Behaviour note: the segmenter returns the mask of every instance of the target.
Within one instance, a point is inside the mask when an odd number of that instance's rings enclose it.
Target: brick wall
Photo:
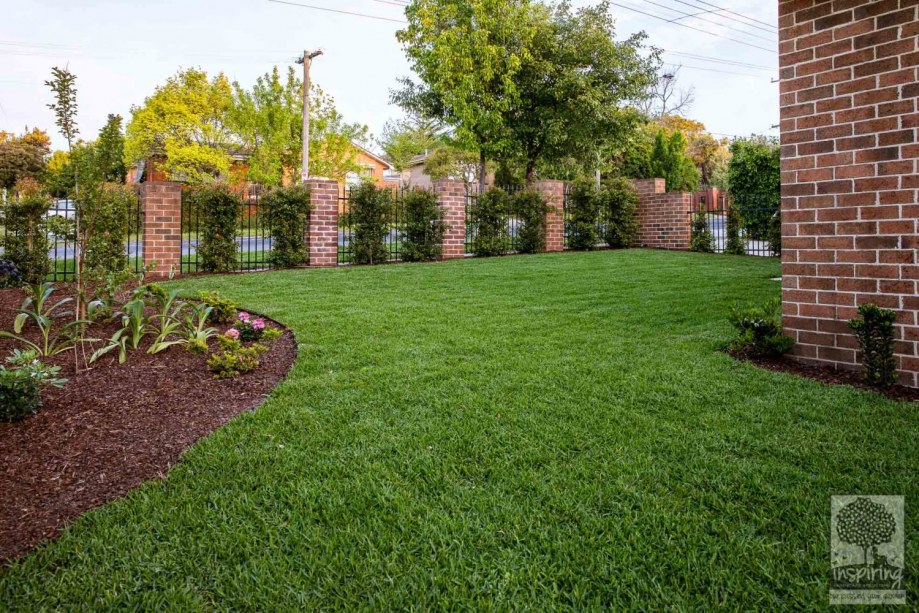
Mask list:
[[[549,211],[546,217],[546,252],[557,252],[564,251],[564,215],[565,181],[545,180],[536,183],[535,187],[545,198],[549,207]]]
[[[444,212],[444,219],[447,225],[443,246],[442,259],[455,259],[465,257],[466,189],[464,181],[446,179],[433,182],[433,189]]]
[[[181,214],[182,190],[181,183],[163,182],[142,183],[140,190],[141,205],[143,213],[143,224],[142,245],[144,266],[154,266],[149,270],[153,275],[158,276],[180,271],[181,251]]]
[[[800,360],[826,363],[843,368],[856,368],[856,342],[845,322],[856,315],[856,306],[869,301],[898,312],[896,353],[904,384],[919,386],[919,332],[917,287],[919,238],[916,160],[919,148],[916,142],[919,51],[919,17],[916,0],[781,0],[780,5],[780,44],[783,211],[783,306],[785,331],[798,341],[794,353]]]
[[[638,245],[642,247],[681,250],[689,249],[691,236],[690,215],[692,211],[693,193],[666,192],[664,179],[636,180],[634,183],[639,195],[639,203],[637,211],[639,224]]]
[[[309,265],[313,267],[326,267],[338,265],[338,248],[339,186],[336,181],[326,180],[310,180],[308,184],[310,189],[310,198],[312,209],[310,213],[309,232],[307,239],[309,255]]]

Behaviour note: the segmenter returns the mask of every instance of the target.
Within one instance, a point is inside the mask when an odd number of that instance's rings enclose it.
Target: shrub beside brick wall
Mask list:
[[[783,213],[783,307],[785,331],[798,341],[794,353],[798,358],[851,369],[857,366],[856,341],[846,324],[860,304],[871,302],[898,312],[896,354],[903,384],[919,386],[919,300],[917,296],[919,233],[917,194],[919,187],[919,146],[916,142],[919,51],[919,15],[916,0],[781,0],[780,5],[780,41]]]
[[[665,179],[657,179],[639,180],[634,182],[639,195],[639,204],[637,210],[639,224],[638,237],[638,245],[642,247],[681,250],[688,250],[691,236],[690,227],[690,215],[692,211],[693,193],[673,192],[667,193],[665,187]]]

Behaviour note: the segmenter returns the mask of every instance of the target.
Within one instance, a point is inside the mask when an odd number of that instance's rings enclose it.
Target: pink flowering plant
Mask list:
[[[234,325],[230,330],[236,330],[238,334],[237,338],[241,341],[247,342],[261,340],[268,326],[264,319],[253,316],[246,312],[239,312],[237,316],[237,320]]]

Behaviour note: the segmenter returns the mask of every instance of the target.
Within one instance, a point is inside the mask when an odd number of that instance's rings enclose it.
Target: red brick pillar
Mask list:
[[[339,207],[339,185],[337,181],[316,179],[308,182],[312,209],[310,213],[309,228],[307,239],[309,254],[309,267],[329,267],[338,265],[338,249],[339,231],[338,227]]]
[[[546,216],[546,239],[545,252],[559,252],[564,250],[564,200],[565,182],[555,180],[544,180],[536,182],[535,187],[545,198],[549,207],[549,211]]]
[[[166,275],[172,272],[180,272],[182,238],[181,225],[182,184],[174,182],[149,182],[141,185],[140,194],[143,217],[142,250],[144,266],[151,266],[150,273],[156,275]]]
[[[466,187],[463,181],[445,179],[433,182],[433,189],[444,212],[444,217],[447,227],[444,239],[442,259],[456,259],[465,257],[466,213]]]
[[[639,229],[638,234],[638,245],[642,247],[677,250],[688,250],[691,242],[691,214],[693,210],[693,194],[686,192],[666,192],[665,179],[653,179],[633,181],[639,196],[637,212]]]

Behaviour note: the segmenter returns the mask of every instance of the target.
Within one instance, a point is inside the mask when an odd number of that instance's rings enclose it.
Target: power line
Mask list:
[[[712,7],[724,12],[735,15],[744,19],[758,23],[769,27],[774,29],[778,29],[774,25],[748,16],[713,4],[704,0],[693,0],[696,2],[707,6]]]
[[[719,13],[724,10],[717,7],[703,11],[707,14],[715,14],[722,18],[745,26],[755,28],[772,34],[776,34],[776,28],[773,26],[765,27],[752,23],[750,23]],[[681,0],[672,0],[676,2],[692,8],[703,9],[704,7]]]
[[[777,43],[774,39],[765,37],[750,33],[746,31],[737,29],[719,22],[686,12],[681,10],[672,8],[666,5],[655,2],[652,0],[641,0],[644,2],[670,11],[675,12],[687,17],[690,17],[713,24],[731,31],[737,32],[745,35],[754,38],[777,44]],[[674,20],[668,20],[669,23],[678,23]]]
[[[710,62],[734,66],[777,72],[777,67],[727,60],[722,58],[702,55],[692,53],[662,49],[663,52],[669,55],[672,55]]]
[[[669,23],[730,41],[743,45],[772,53],[778,52],[775,48],[768,48],[725,36],[683,23],[677,22],[673,22],[661,16],[646,12],[636,8],[614,2],[610,2],[610,4],[650,17]],[[269,0],[272,1],[279,1],[277,0]]]
[[[284,0],[268,0],[269,2],[310,9],[328,12],[360,17],[382,21],[397,23],[408,23],[404,20],[391,18],[355,12],[316,6],[291,2]]]
[[[683,64],[679,64],[680,68],[685,68],[706,71],[734,75],[746,76],[760,78],[765,79],[766,77],[762,75],[759,75],[747,72],[741,72],[729,71],[712,68],[702,67]]]

